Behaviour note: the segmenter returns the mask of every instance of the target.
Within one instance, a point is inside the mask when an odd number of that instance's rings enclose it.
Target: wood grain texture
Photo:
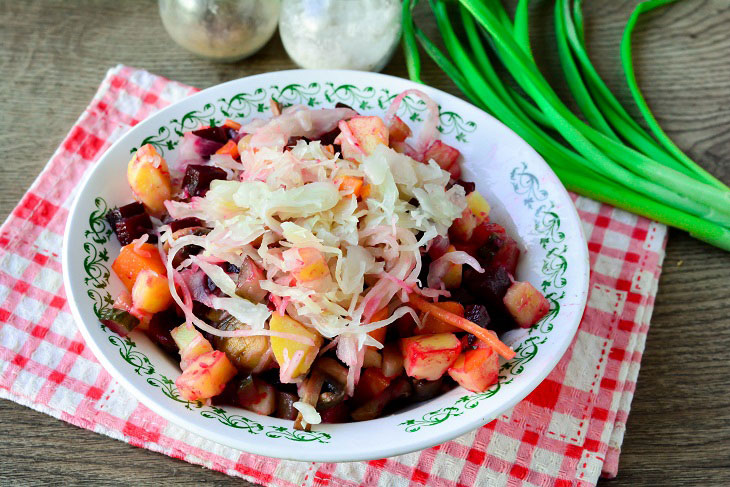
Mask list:
[[[10,212],[93,95],[107,68],[119,62],[203,88],[238,77],[293,67],[276,36],[259,54],[236,64],[215,64],[195,58],[174,44],[162,29],[155,2],[97,0],[0,1],[0,114],[0,218]],[[672,230],[657,301],[623,449],[618,479],[598,483],[604,486],[730,485],[730,272],[730,255]],[[724,181],[730,181],[730,4],[726,0],[687,0],[645,16],[635,35],[635,67],[648,101],[666,131],[689,155]],[[107,485],[131,481],[138,485],[175,484],[250,485],[237,479],[118,442],[4,400],[0,404],[1,443],[0,485],[93,483]],[[613,91],[635,113],[619,67],[618,40],[635,1],[591,0],[586,8],[587,35],[593,60]],[[552,1],[535,2],[532,20],[535,49],[547,76],[559,87],[563,86],[552,37]],[[429,62],[424,61],[424,82],[458,95],[452,83]],[[400,51],[383,72],[399,76],[406,75]],[[434,35],[434,25],[424,8],[416,16],[423,29]]]

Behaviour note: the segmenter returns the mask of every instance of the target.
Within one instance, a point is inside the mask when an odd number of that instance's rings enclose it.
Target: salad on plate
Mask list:
[[[499,357],[510,360],[515,352],[497,337],[511,328],[532,326],[549,312],[549,302],[535,286],[514,279],[521,248],[503,227],[489,220],[489,205],[470,182],[461,181],[460,152],[438,139],[438,105],[417,89],[398,94],[384,117],[364,116],[344,105],[319,110],[297,104],[283,108],[271,100],[272,117],[242,124],[228,119],[222,126],[204,127],[185,133],[169,164],[150,143],[139,148],[128,165],[127,177],[136,202],[111,210],[106,216],[122,247],[111,268],[125,287],[101,322],[122,336],[141,329],[181,365],[182,372],[175,382],[180,396],[186,400],[235,405],[260,414],[294,420],[296,429],[316,424],[371,420],[415,402],[426,400],[459,385],[473,392],[483,392],[498,381]],[[418,135],[395,114],[402,100],[406,95],[421,97],[429,113]]]

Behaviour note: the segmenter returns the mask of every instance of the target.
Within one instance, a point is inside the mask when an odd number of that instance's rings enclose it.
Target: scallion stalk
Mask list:
[[[410,0],[404,8],[404,39],[408,29],[411,41],[403,41],[407,59],[418,59],[414,39],[418,41],[426,52],[472,102],[502,120],[544,156],[569,189],[681,228],[699,238],[730,251],[730,189],[713,178],[687,157],[684,161],[657,136],[658,143],[634,121],[615,98],[592,66],[584,47],[583,19],[579,0],[574,4],[571,15],[570,0],[556,0],[555,23],[560,58],[570,89],[586,119],[587,124],[570,111],[559,98],[537,68],[530,47],[528,14],[529,0],[519,0],[514,24],[498,1],[459,0],[462,22],[468,43],[463,45],[452,27],[444,0],[429,0],[447,52],[443,53],[413,22],[410,11],[417,0]],[[485,40],[511,75],[530,98],[526,98],[497,74],[484,47]],[[420,66],[408,61],[410,77],[420,80]],[[650,0],[645,10],[673,0]],[[556,130],[571,146],[555,138]]]

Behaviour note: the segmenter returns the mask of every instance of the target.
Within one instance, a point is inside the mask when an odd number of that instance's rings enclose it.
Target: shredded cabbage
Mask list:
[[[438,236],[445,236],[453,221],[467,208],[464,189],[458,185],[449,186],[450,175],[433,161],[423,163],[380,143],[368,154],[361,148],[356,161],[343,158],[317,141],[300,140],[286,148],[292,137],[316,137],[340,125],[344,138],[354,137],[345,121],[357,114],[348,108],[316,110],[294,105],[270,120],[256,120],[241,128],[241,164],[227,155],[213,155],[206,159],[193,151],[193,137],[183,145],[185,159],[224,168],[230,180],[214,180],[204,197],[193,197],[187,202],[168,200],[165,205],[172,219],[194,217],[203,221],[208,234],[175,236],[167,225],[160,226],[160,241],[167,251],[166,264],[171,293],[189,323],[217,336],[273,335],[313,343],[310,339],[276,333],[266,328],[271,311],[266,304],[250,302],[236,294],[236,281],[221,267],[224,262],[239,266],[249,257],[262,271],[264,277],[259,283],[275,307],[331,341],[328,347],[336,347],[337,356],[348,366],[347,391],[351,395],[358,380],[366,346],[383,347],[367,334],[409,313],[418,324],[418,315],[406,304],[409,291],[431,296],[448,295],[439,284],[449,262],[466,263],[481,271],[475,260],[463,252],[453,252],[431,263],[428,288],[417,280],[422,268],[421,252]],[[194,315],[191,300],[203,300],[212,307],[223,310],[248,326],[247,330],[220,331]],[[423,94],[412,90],[408,93],[425,97],[429,111],[426,130],[419,137],[415,150],[423,152],[436,135],[439,108]],[[360,178],[370,193],[360,200],[349,190],[339,188],[345,177]],[[178,252],[190,244],[202,248],[202,252],[184,259],[174,269],[172,263]],[[314,425],[320,420],[313,407],[297,402],[306,422]],[[223,292],[223,297],[209,294],[202,284],[207,277]],[[294,355],[281,370],[285,376],[296,368],[298,361]],[[388,318],[371,323],[374,314],[389,305]]]

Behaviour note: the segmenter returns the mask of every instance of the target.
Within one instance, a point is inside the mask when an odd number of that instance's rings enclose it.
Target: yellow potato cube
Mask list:
[[[475,190],[466,196],[467,205],[477,219],[477,224],[480,224],[487,220],[490,210],[490,206],[483,196]]]
[[[184,399],[192,401],[208,399],[222,393],[227,383],[237,374],[237,370],[223,352],[213,351],[200,356],[188,366],[175,382],[180,394]]]
[[[273,313],[269,323],[269,328],[273,331],[297,335],[307,338],[313,341],[314,345],[308,345],[291,339],[274,336],[270,337],[271,348],[278,364],[283,368],[286,364],[286,358],[292,359],[297,352],[303,352],[303,356],[292,373],[290,377],[295,378],[307,372],[316,357],[323,340],[321,336],[315,331],[307,328],[297,321],[286,315],[282,315]],[[284,352],[286,349],[286,357]]]
[[[170,291],[167,277],[159,274],[153,270],[146,269],[139,272],[132,289],[132,300],[134,307],[145,312],[153,314],[165,310],[172,304],[172,297]]]
[[[127,172],[128,181],[136,199],[144,204],[153,214],[160,215],[165,211],[164,201],[169,200],[172,194],[172,188],[169,171],[165,161],[151,144],[146,144],[138,149],[128,165]]]

